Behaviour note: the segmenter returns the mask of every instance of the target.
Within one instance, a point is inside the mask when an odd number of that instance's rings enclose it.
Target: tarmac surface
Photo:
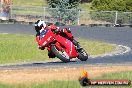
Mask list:
[[[127,46],[130,48],[132,48],[132,28],[128,27],[96,27],[78,26],[69,26],[71,29],[76,39],[77,38],[82,38],[96,40],[103,41],[105,42],[117,44]],[[55,67],[76,66],[93,65],[127,65],[132,65],[132,51],[131,51],[124,54],[118,55],[109,56],[101,57],[91,58],[91,56],[88,60],[83,62],[78,60],[76,61],[72,61],[68,63],[63,63],[60,61],[58,61],[54,62],[50,61],[44,62],[46,61],[39,62],[35,62],[19,64],[11,65],[0,65],[0,69],[7,69],[24,68],[41,67],[45,68],[50,67]],[[33,25],[15,24],[0,24],[0,33],[18,34],[22,34],[33,35],[35,36],[35,31]]]

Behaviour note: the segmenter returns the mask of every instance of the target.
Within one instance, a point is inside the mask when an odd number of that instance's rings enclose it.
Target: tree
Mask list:
[[[47,0],[48,7],[53,8],[60,8],[71,9],[75,8],[73,9],[78,8],[80,0]]]
[[[77,20],[78,12],[78,8],[80,0],[47,0],[48,8],[49,6],[48,10],[47,10],[52,17],[52,19],[53,17],[55,21],[58,22],[58,21],[64,23],[65,24],[70,21],[73,22],[75,22],[76,18]]]
[[[92,8],[94,10],[99,10],[100,12],[100,10],[104,11],[108,10],[106,11],[114,11],[112,10],[117,11],[124,11],[124,12],[128,11],[132,11],[132,5],[131,7],[132,3],[132,0],[93,0],[92,5],[91,9]]]
[[[130,12],[132,12],[132,0],[125,0],[126,6],[126,10]]]

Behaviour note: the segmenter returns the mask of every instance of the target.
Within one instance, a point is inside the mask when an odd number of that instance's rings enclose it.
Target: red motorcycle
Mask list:
[[[82,61],[86,61],[88,59],[88,55],[82,47],[79,51],[77,48],[69,39],[63,36],[58,32],[55,32],[50,29],[47,29],[43,34],[43,40],[41,41],[44,41],[43,46],[48,48],[47,49],[47,50],[52,52],[53,56],[54,54],[56,58],[57,57],[62,61],[66,63],[67,62],[68,62],[73,58],[77,58],[81,60]],[[72,36],[72,33],[70,33],[70,36]]]

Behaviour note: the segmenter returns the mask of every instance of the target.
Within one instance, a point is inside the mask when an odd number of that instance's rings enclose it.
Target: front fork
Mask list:
[[[79,41],[78,43],[74,38],[72,42],[73,42],[73,43],[77,48],[77,50],[80,50],[81,48],[80,43],[79,45]]]

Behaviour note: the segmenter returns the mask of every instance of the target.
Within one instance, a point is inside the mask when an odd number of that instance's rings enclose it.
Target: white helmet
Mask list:
[[[37,20],[39,21],[35,22],[34,27],[35,25],[35,30],[38,31],[42,29],[42,27],[45,28],[46,27],[46,23],[42,20]]]

